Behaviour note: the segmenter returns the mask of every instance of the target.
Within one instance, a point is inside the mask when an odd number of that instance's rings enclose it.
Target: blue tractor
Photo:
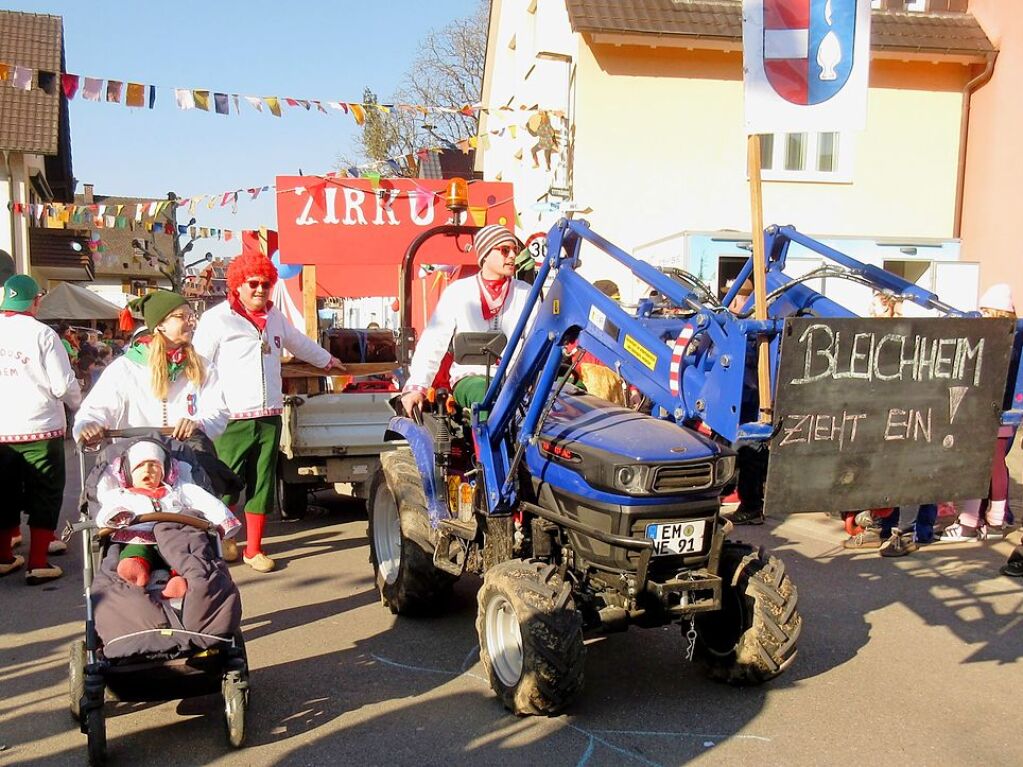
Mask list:
[[[733,294],[718,303],[697,279],[674,279],[612,245],[579,220],[561,220],[548,235],[548,253],[530,292],[528,308],[509,339],[469,333],[452,340],[455,357],[468,364],[500,359],[483,402],[464,413],[446,390],[435,391],[425,412],[392,418],[387,436],[408,444],[384,455],[370,494],[369,533],[372,563],[382,601],[397,615],[437,613],[456,579],[468,572],[482,575],[477,620],[481,657],[495,693],[516,714],[552,714],[567,705],[583,686],[584,634],[680,623],[686,657],[703,665],[714,679],[741,685],[765,683],[793,665],[802,626],[796,588],[781,561],[760,548],[729,540],[732,525],[720,515],[721,491],[733,482],[737,446],[765,444],[778,437],[778,428],[759,417],[755,374],[757,337],[770,339],[772,372],[776,374],[781,336],[792,316],[848,318],[852,313],[782,272],[787,245],[795,240],[838,262],[848,277],[950,313],[956,312],[901,278],[856,262],[785,227],[766,231],[771,317],[760,321],[727,309]],[[575,342],[640,391],[651,403],[651,414],[613,405],[572,385],[564,347]],[[577,273],[583,243],[607,253],[656,291],[658,297],[629,312]],[[400,301],[406,307],[415,251],[423,236],[406,253]],[[406,332],[399,341],[405,361],[415,337]],[[751,271],[751,262],[735,282],[734,295]],[[441,234],[469,233],[470,228],[447,226]]]

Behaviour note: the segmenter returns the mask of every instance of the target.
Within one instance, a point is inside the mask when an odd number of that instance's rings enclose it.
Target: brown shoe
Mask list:
[[[18,570],[23,566],[25,561],[23,557],[19,555],[14,555],[12,560],[6,563],[0,562],[0,577],[8,575]]]
[[[229,562],[235,562],[239,560],[239,550],[236,542],[231,539],[226,539],[222,541],[222,553],[224,561]]]
[[[243,561],[248,565],[258,572],[267,573],[275,569],[275,561],[260,551],[252,557],[243,554]]]
[[[31,569],[26,571],[26,581],[27,585],[38,585],[58,579],[64,574],[61,568],[47,563],[45,567]]]

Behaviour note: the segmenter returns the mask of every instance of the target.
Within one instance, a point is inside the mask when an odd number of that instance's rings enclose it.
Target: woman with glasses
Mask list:
[[[212,439],[223,433],[227,420],[227,413],[216,371],[197,351],[191,342],[196,328],[196,314],[183,296],[169,291],[157,290],[129,303],[131,309],[142,314],[147,329],[136,337],[125,353],[106,368],[84,400],[75,420],[73,432],[74,439],[92,443],[102,439],[107,429],[150,427],[173,427],[173,438],[186,442],[199,430]]]
[[[515,279],[517,257],[521,249],[515,235],[502,225],[487,225],[474,234],[473,242],[480,270],[474,277],[458,280],[445,289],[435,310],[416,347],[402,398],[403,407],[409,415],[425,401],[426,391],[432,384],[455,333],[476,332],[501,332],[509,339],[526,303],[530,289],[528,284]],[[482,401],[486,391],[486,366],[451,364],[450,375],[454,399],[463,408]]]
[[[221,370],[230,420],[223,435],[215,441],[218,457],[245,482],[245,501],[246,544],[243,561],[258,572],[271,572],[276,563],[261,550],[266,514],[273,509],[278,450],[282,426],[283,401],[281,371],[281,357],[285,349],[299,359],[321,368],[344,370],[340,361],[296,328],[272,303],[271,296],[278,274],[270,259],[260,253],[245,253],[232,260],[227,272],[228,299],[204,313],[196,333],[195,346]],[[225,549],[225,559],[237,559],[237,550],[229,544]],[[223,501],[235,511],[239,496],[226,496]]]

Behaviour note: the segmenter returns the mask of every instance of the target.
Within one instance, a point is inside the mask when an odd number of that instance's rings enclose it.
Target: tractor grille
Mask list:
[[[657,466],[653,482],[653,492],[664,493],[704,489],[710,487],[713,483],[713,475],[714,467],[712,462],[698,462],[692,463]]]

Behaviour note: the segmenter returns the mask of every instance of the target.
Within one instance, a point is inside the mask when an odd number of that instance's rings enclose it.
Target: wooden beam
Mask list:
[[[751,216],[751,227],[753,255],[754,319],[759,320],[767,320],[766,271],[766,259],[764,251],[764,234],[761,175],[761,148],[759,134],[748,135],[748,170],[750,182]],[[760,418],[761,422],[770,423],[772,419],[769,343],[768,338],[762,335],[758,337],[758,383]]]
[[[303,313],[305,321],[305,332],[310,338],[319,343],[318,319],[316,297],[316,265],[304,265],[302,273],[302,283]]]

